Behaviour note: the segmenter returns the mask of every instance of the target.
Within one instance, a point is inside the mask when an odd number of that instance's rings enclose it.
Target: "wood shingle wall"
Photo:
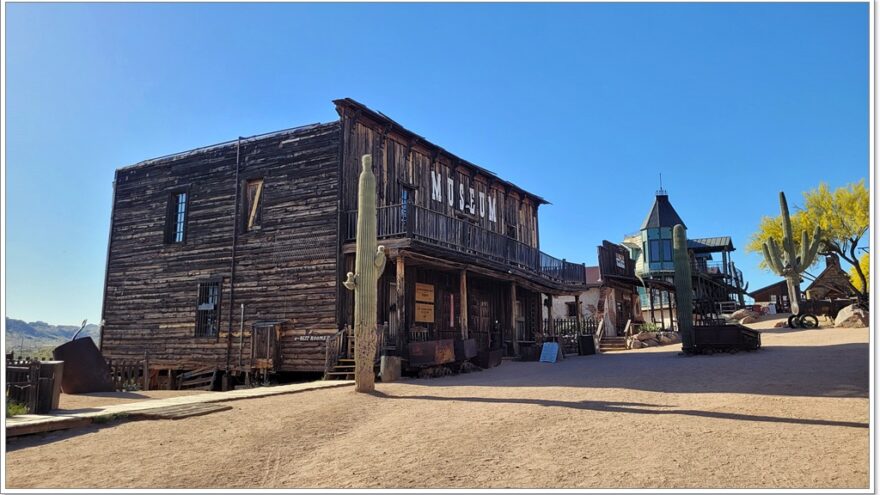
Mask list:
[[[238,367],[240,355],[245,367],[249,366],[252,324],[261,321],[282,321],[278,353],[282,369],[290,371],[323,371],[324,344],[321,338],[337,331],[336,317],[338,236],[339,122],[335,122],[264,135],[229,143],[146,162],[117,171],[103,318],[102,350],[108,358],[138,358],[148,351],[151,364],[185,367],[210,365]],[[214,279],[221,283],[219,333],[210,337],[195,337],[198,283]],[[244,231],[241,205],[236,220],[236,188],[257,177],[264,180],[260,229]],[[166,221],[169,198],[174,191],[188,192],[186,239],[182,244],[166,244]],[[234,229],[238,229],[235,251],[234,297],[230,275]],[[241,304],[245,304],[244,335],[239,335]],[[236,154],[240,159],[238,185],[236,181]]]

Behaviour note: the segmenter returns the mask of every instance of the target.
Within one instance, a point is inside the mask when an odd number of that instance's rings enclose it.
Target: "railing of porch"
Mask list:
[[[476,255],[489,260],[532,272],[549,280],[566,284],[581,285],[586,283],[585,269],[583,265],[556,258],[519,241],[459,218],[453,217],[415,205],[390,205],[377,208],[377,232],[379,238],[407,237],[455,251]],[[357,211],[347,211],[345,238],[350,241],[356,237]]]

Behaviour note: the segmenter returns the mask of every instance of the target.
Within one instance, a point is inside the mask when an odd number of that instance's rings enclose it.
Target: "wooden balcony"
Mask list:
[[[475,261],[484,260],[496,266],[500,264],[507,268],[525,272],[540,280],[574,288],[586,285],[585,269],[583,264],[571,263],[554,257],[514,239],[486,229],[464,219],[453,217],[418,206],[398,204],[377,208],[377,231],[379,239],[407,238],[447,250],[475,257]],[[348,211],[344,233],[346,241],[355,241],[358,211]]]
[[[732,287],[742,287],[744,283],[742,271],[734,266],[734,262],[728,262],[726,266],[724,262],[720,261],[713,261],[697,260],[691,259],[691,273],[695,276],[702,276],[715,281],[726,284]],[[675,271],[671,269],[656,269],[650,270],[644,268],[637,273],[641,276],[646,276],[652,274],[671,274]]]

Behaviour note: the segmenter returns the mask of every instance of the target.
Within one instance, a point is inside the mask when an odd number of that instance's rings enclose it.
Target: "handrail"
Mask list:
[[[348,329],[348,327],[344,327],[325,341],[325,374],[324,378],[327,379],[329,375],[328,375],[334,368],[338,362],[339,356],[341,352],[345,333]]]
[[[408,204],[396,204],[377,208],[377,234],[379,238],[409,237],[450,249],[470,254],[475,254],[495,262],[526,270],[548,280],[565,284],[582,285],[586,284],[586,271],[584,265],[556,258],[520,241],[459,218],[450,216],[421,206]],[[354,240],[357,221],[357,210],[346,211],[346,240]]]

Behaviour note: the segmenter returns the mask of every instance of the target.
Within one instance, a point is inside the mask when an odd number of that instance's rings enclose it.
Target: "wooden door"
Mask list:
[[[254,368],[261,369],[275,369],[278,363],[277,354],[277,343],[280,326],[276,324],[255,324],[252,331],[252,337],[251,341],[252,345],[251,361]]]

